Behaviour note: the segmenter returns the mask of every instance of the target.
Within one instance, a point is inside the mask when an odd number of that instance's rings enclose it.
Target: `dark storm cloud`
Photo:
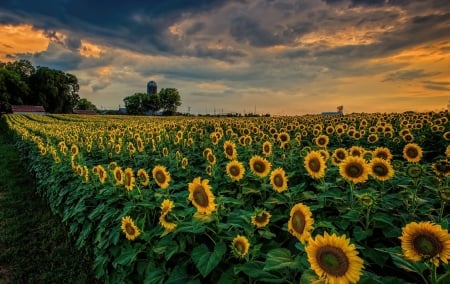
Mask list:
[[[435,76],[441,73],[439,72],[426,72],[425,70],[421,69],[413,69],[415,70],[411,70],[399,71],[387,74],[383,81],[406,81]]]
[[[78,37],[94,38],[104,45],[121,47],[140,52],[169,52],[176,48],[171,45],[167,38],[166,30],[174,21],[181,19],[185,13],[200,13],[218,8],[230,1],[222,0],[188,0],[148,1],[131,0],[127,1],[107,1],[73,0],[61,1],[43,0],[39,1],[29,0],[22,1],[3,1],[0,5],[0,15],[8,17],[7,22],[17,24],[26,23],[47,31],[50,37],[53,30],[69,30]]]

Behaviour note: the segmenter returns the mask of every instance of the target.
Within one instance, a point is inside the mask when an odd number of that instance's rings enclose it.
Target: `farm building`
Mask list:
[[[45,110],[43,106],[25,105],[11,105],[11,110],[13,114],[38,114],[42,115],[46,114]]]
[[[73,113],[76,114],[90,115],[94,115],[98,113],[94,110],[73,110]]]

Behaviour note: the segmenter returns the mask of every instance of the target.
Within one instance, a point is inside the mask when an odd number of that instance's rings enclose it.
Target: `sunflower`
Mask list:
[[[227,159],[232,160],[236,159],[237,157],[236,145],[234,142],[230,141],[225,141],[223,146],[225,155]]]
[[[362,157],[364,155],[365,151],[365,149],[363,147],[359,146],[352,146],[348,151],[349,155],[355,157]]]
[[[446,156],[449,157],[450,157],[450,146],[449,144],[446,148],[445,153]]]
[[[116,185],[122,185],[124,182],[124,173],[120,166],[116,166],[113,171],[113,173],[116,183]]]
[[[171,221],[166,218],[170,215],[167,213],[162,213],[159,218],[159,222],[161,226],[165,229],[166,232],[170,232],[174,231],[177,226],[177,224],[173,222],[169,222]]]
[[[310,266],[320,278],[325,278],[327,283],[333,284],[348,283],[357,283],[361,276],[364,265],[364,261],[359,256],[354,244],[350,244],[350,239],[347,239],[345,235],[339,237],[334,234],[330,235],[325,231],[324,235],[317,235],[314,239],[310,239],[305,249]]]
[[[135,183],[135,179],[133,171],[131,168],[126,168],[124,174],[124,184],[125,188],[129,191],[133,190]]]
[[[121,144],[116,144],[114,147],[114,151],[116,154],[120,154],[121,150]]]
[[[410,143],[414,141],[414,135],[411,133],[406,133],[405,135],[401,136],[404,142],[409,143]]]
[[[324,148],[327,147],[327,146],[329,142],[329,137],[327,135],[323,134],[322,134],[317,137],[316,136],[315,143],[318,147]]]
[[[188,198],[193,204],[196,208],[199,213],[207,214],[211,214],[216,208],[215,202],[215,197],[211,191],[211,187],[208,179],[200,180],[202,178],[198,177],[194,178],[193,182],[188,184],[189,194]]]
[[[232,243],[231,248],[234,255],[239,258],[244,258],[248,253],[249,252],[250,244],[246,236],[237,235],[233,240]]]
[[[408,162],[413,163],[419,162],[421,159],[423,154],[422,149],[420,146],[414,143],[410,143],[406,145],[405,145],[403,149],[403,156]]]
[[[333,164],[337,165],[342,161],[346,159],[348,155],[348,151],[344,148],[338,148],[336,149],[335,149],[332,155],[332,160]]]
[[[168,188],[169,184],[170,180],[171,182],[171,177],[169,173],[167,172],[166,167],[159,165],[158,165],[154,167],[152,171],[153,178],[160,188],[164,189]]]
[[[406,258],[414,262],[419,262],[423,260],[431,259],[435,266],[439,266],[439,260],[447,264],[450,257],[450,234],[439,225],[428,221],[424,222],[411,222],[402,228],[402,236],[400,237],[403,253]]]
[[[215,155],[211,152],[209,153],[208,153],[206,158],[209,164],[211,165],[215,165],[217,160]]]
[[[312,218],[312,214],[308,206],[301,203],[297,203],[290,211],[290,218],[288,222],[288,231],[294,236],[303,244],[304,244],[310,239],[311,235],[311,231],[313,228],[314,219]]]
[[[414,178],[418,178],[423,174],[423,170],[421,166],[417,164],[409,164],[407,167],[406,172],[409,177]]]
[[[99,178],[100,183],[104,184],[103,183],[106,181],[107,175],[107,171],[102,167],[104,166],[98,165],[96,167],[97,174]]]
[[[392,166],[389,161],[379,158],[373,158],[369,164],[370,170],[370,174],[375,178],[380,181],[386,181],[390,179],[394,176],[394,171]]]
[[[249,164],[251,169],[252,173],[261,178],[262,178],[266,177],[269,173],[271,168],[271,163],[267,160],[265,158],[261,157],[258,155],[254,155],[250,160]]]
[[[73,144],[71,147],[71,152],[72,156],[76,156],[79,152],[79,149],[77,145]]]
[[[127,239],[132,241],[133,240],[134,240],[141,234],[138,227],[136,226],[134,222],[130,216],[126,216],[122,218],[121,223],[121,228]]]
[[[373,150],[372,153],[372,157],[375,158],[381,158],[386,160],[390,160],[394,157],[393,156],[389,148],[383,147],[378,147]]]
[[[164,199],[160,206],[162,213],[167,213],[171,212],[174,207],[174,202],[168,199]]]
[[[310,151],[306,156],[304,160],[304,165],[308,173],[311,177],[315,179],[319,179],[325,176],[325,172],[326,166],[324,159],[320,153],[319,151]]]
[[[376,143],[379,139],[378,135],[376,133],[372,133],[368,135],[367,140],[368,143],[372,144]]]
[[[184,169],[186,169],[188,165],[189,162],[187,157],[183,157],[181,161],[181,167]]]
[[[262,146],[262,152],[266,157],[271,155],[272,151],[272,143],[269,141],[265,141]]]
[[[258,228],[262,228],[266,226],[270,221],[271,215],[268,211],[264,210],[260,210],[258,209],[252,217],[251,215],[251,223],[257,227]]]
[[[141,169],[138,170],[137,175],[138,178],[141,186],[145,187],[146,186],[149,184],[150,180],[149,176],[146,170],[141,168]]]
[[[360,183],[367,181],[370,171],[370,169],[365,160],[361,157],[349,156],[344,160],[340,163],[339,168],[340,175],[346,180],[355,184]]]
[[[226,172],[229,177],[234,181],[238,181],[242,179],[244,177],[245,169],[242,163],[236,160],[235,160],[228,162],[226,166]]]
[[[442,159],[438,161],[433,163],[432,164],[432,168],[436,176],[449,176],[450,174],[450,162],[446,159]]]
[[[288,180],[286,176],[285,171],[281,168],[277,168],[271,172],[270,179],[270,183],[275,191],[279,192],[279,193],[287,190],[288,189],[288,185],[287,184]]]

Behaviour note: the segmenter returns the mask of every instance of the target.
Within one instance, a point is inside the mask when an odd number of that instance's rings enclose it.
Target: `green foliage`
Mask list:
[[[34,68],[32,64],[26,60],[21,60],[13,62],[0,64],[0,111],[10,112],[12,105],[20,105],[24,104],[31,105],[41,105],[45,108],[46,112],[53,113],[71,113],[79,99],[79,87],[78,80],[75,75],[46,67],[40,67]]]
[[[97,107],[91,102],[85,98],[80,98],[77,103],[76,102],[75,108],[81,110],[97,110]]]

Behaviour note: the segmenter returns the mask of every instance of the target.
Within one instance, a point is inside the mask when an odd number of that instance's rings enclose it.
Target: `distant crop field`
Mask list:
[[[450,283],[449,187],[450,163],[450,125],[447,111],[423,113],[354,114],[334,116],[263,117],[247,118],[201,117],[152,117],[57,115],[5,115],[3,119],[15,136],[27,170],[36,178],[38,191],[48,202],[54,214],[59,215],[77,241],[78,248],[87,250],[95,256],[94,270],[98,278],[113,283],[139,282],[150,283],[311,283],[318,280],[329,283]]]

